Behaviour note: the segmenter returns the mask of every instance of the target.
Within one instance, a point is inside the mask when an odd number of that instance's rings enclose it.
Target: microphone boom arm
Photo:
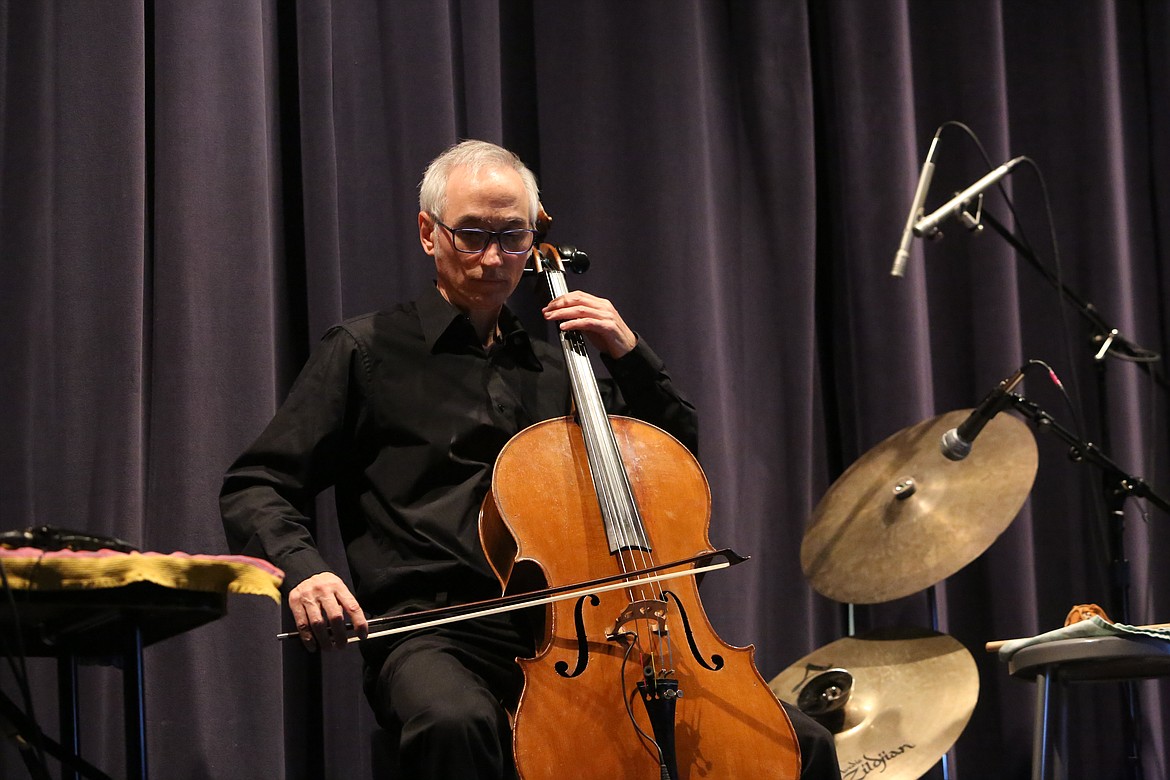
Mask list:
[[[1155,506],[1170,514],[1170,503],[1151,488],[1143,478],[1128,473],[1106,456],[1097,445],[1082,440],[1055,421],[1053,417],[1033,402],[1018,394],[1008,393],[1007,398],[1014,409],[1027,418],[1042,432],[1055,434],[1070,447],[1070,459],[1079,463],[1092,463],[1104,472],[1122,495],[1146,499]]]

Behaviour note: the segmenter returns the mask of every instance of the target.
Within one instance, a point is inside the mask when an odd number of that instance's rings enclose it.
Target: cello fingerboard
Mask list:
[[[585,338],[581,332],[560,330],[560,339],[569,375],[579,423],[582,430],[590,471],[606,531],[607,540],[611,553],[618,555],[623,551],[637,550],[649,553],[651,548],[608,416],[604,407],[599,388],[589,357]],[[539,254],[551,298],[556,298],[568,292],[562,267]]]

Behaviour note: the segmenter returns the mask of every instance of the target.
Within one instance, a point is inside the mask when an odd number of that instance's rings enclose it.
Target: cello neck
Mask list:
[[[624,550],[651,550],[630,484],[589,357],[585,338],[581,332],[559,330],[560,340],[569,376],[579,424],[582,430],[590,470],[611,553],[616,554]],[[568,293],[564,270],[554,246],[542,245],[549,253],[548,257],[536,251],[536,262],[547,282],[550,297],[555,298]]]

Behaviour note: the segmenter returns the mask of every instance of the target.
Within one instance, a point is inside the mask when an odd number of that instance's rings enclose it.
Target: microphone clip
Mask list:
[[[958,214],[958,218],[963,225],[968,231],[976,234],[981,233],[984,229],[982,222],[982,214],[984,195],[981,193],[976,196],[976,207],[975,214],[971,214],[966,206],[962,207]]]

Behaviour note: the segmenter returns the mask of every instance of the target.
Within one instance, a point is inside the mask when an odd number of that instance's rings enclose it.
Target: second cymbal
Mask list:
[[[768,682],[777,697],[801,709],[832,731],[844,780],[873,776],[891,780],[914,780],[928,771],[957,740],[972,715],[978,699],[979,679],[974,660],[964,646],[952,637],[923,629],[889,629],[841,639],[812,652]]]
[[[966,459],[952,462],[941,454],[938,444],[944,432],[961,424],[972,410],[957,410],[900,430],[864,454],[832,485],[815,509],[813,520],[802,541],[801,564],[806,577],[817,592],[840,602],[867,604],[888,601],[915,593],[939,582],[978,558],[1013,521],[1031,490],[1039,462],[1033,434],[1021,420],[1003,413],[989,421]]]

